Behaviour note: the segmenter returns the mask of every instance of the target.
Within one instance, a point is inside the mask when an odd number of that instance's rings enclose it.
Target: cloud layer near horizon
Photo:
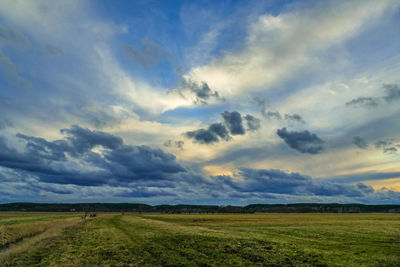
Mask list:
[[[22,152],[6,145],[6,140],[0,138],[0,166],[14,171],[18,178],[6,180],[0,189],[8,184],[10,190],[17,189],[12,187],[14,183],[25,182],[25,187],[31,187],[45,194],[53,194],[74,195],[80,192],[79,188],[85,187],[89,188],[95,192],[104,187],[114,188],[114,192],[108,197],[138,197],[143,198],[160,197],[171,200],[179,199],[183,195],[192,199],[214,197],[235,199],[241,201],[249,199],[277,199],[295,197],[322,198],[327,197],[333,199],[342,198],[350,198],[364,200],[371,196],[380,200],[390,195],[400,199],[400,194],[392,191],[375,191],[372,187],[360,182],[355,185],[314,179],[308,176],[297,173],[289,173],[276,169],[262,169],[238,168],[233,175],[221,175],[208,178],[203,174],[194,172],[176,161],[175,156],[159,149],[155,149],[145,146],[133,146],[124,144],[122,138],[99,131],[92,131],[75,125],[59,131],[65,135],[64,139],[48,141],[43,138],[16,134],[18,138],[24,143]],[[61,185],[65,185],[64,189],[56,189]],[[195,186],[196,191],[188,189]]]

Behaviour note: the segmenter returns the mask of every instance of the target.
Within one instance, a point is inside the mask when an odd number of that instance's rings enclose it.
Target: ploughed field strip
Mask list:
[[[3,225],[1,231],[3,251],[0,252],[0,266],[400,266],[400,214],[215,214],[211,215],[199,214],[170,215],[160,214],[100,214],[95,218],[83,219],[78,216],[65,215],[63,219],[55,218],[55,214],[48,213],[38,217],[40,221],[18,220],[18,214],[10,216],[5,220],[13,220],[17,223],[10,225]],[[19,231],[11,227],[22,229],[33,229],[20,234],[12,234]],[[0,214],[0,222],[6,217]],[[45,215],[52,219],[44,220]]]

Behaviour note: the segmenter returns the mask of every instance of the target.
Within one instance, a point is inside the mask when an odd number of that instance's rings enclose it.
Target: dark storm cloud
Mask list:
[[[220,139],[227,141],[231,140],[233,135],[244,135],[246,131],[243,125],[243,118],[246,123],[248,131],[254,131],[260,129],[260,120],[252,115],[248,114],[242,118],[241,114],[236,111],[228,112],[230,111],[225,111],[221,113],[223,123],[214,123],[210,125],[207,129],[202,128],[197,130],[186,132],[185,136],[194,140],[194,142],[205,144],[210,144],[215,143],[220,141]]]
[[[378,101],[376,98],[368,97],[360,97],[355,99],[354,99],[346,103],[346,106],[352,106],[369,107],[375,107],[378,105]]]
[[[209,126],[208,129],[199,129],[194,131],[190,131],[186,133],[186,136],[193,139],[197,142],[203,144],[209,144],[217,142],[219,142],[219,138],[220,138],[227,141],[231,138],[227,129],[222,123],[214,123]]]
[[[129,180],[133,179],[138,180],[142,179],[147,180],[158,180],[167,179],[168,174],[171,174],[185,171],[183,167],[178,164],[174,155],[163,152],[161,149],[155,149],[145,146],[133,146],[125,145],[117,149],[109,150],[104,153],[104,157],[106,160],[105,164],[114,175],[120,178],[125,178]]]
[[[274,119],[281,120],[282,118],[281,114],[277,111],[267,111],[269,112],[264,112],[263,114],[265,118],[270,119]]]
[[[335,183],[351,183],[367,181],[376,180],[380,180],[387,179],[396,178],[400,177],[400,172],[365,172],[363,173],[353,174],[337,176],[328,178],[324,178],[323,180]]]
[[[194,100],[194,104],[198,104],[207,105],[209,100],[212,98],[217,100],[221,100],[224,101],[225,99],[220,97],[218,92],[214,90],[211,89],[208,84],[204,81],[200,84],[196,82],[189,79],[183,78],[181,82],[180,87],[176,90],[180,95],[181,97],[186,98],[185,96],[185,92],[190,92],[190,94],[194,94],[195,98]]]
[[[336,183],[313,179],[311,177],[296,173],[288,173],[281,170],[273,169],[260,169],[240,168],[236,178],[240,177],[242,179],[231,179],[234,177],[226,176],[219,176],[215,177],[217,182],[236,191],[242,193],[263,193],[276,194],[301,195],[330,196],[361,197],[373,193],[374,189],[371,187],[361,183],[354,185]]]
[[[375,147],[379,149],[382,149],[383,153],[393,154],[397,152],[400,147],[400,143],[397,142],[393,139],[388,139],[386,140],[380,140],[375,143]]]
[[[295,132],[289,132],[286,128],[282,128],[277,130],[277,135],[281,138],[292,148],[302,153],[316,154],[320,153],[323,149],[323,145],[324,141],[315,134],[310,133],[309,131]]]
[[[185,195],[193,197],[210,196],[235,198],[239,199],[248,198],[271,199],[288,196],[294,196],[347,197],[359,199],[371,197],[377,197],[383,195],[371,187],[361,183],[353,185],[327,179],[314,179],[308,176],[297,173],[288,173],[284,171],[275,169],[261,169],[239,168],[233,176],[218,176],[208,180],[201,174],[195,174],[187,170],[177,163],[174,155],[166,153],[159,149],[153,149],[146,146],[133,146],[115,141],[111,142],[110,134],[95,132],[75,126],[68,129],[68,138],[62,140],[50,141],[40,138],[19,134],[18,137],[25,142],[25,151],[21,152],[7,146],[4,138],[0,138],[0,171],[0,175],[14,172],[13,177],[20,177],[19,183],[12,189],[27,192],[46,192],[56,194],[73,194],[81,186],[107,186],[126,187],[122,192],[114,193],[112,196],[134,198],[174,197]],[[102,147],[102,154],[87,149],[88,145],[83,145],[84,149],[81,154],[76,153],[76,144],[87,144],[88,136],[94,136],[92,144]],[[73,143],[74,138],[81,138],[85,141]],[[385,177],[395,177],[398,173],[385,174]],[[380,174],[368,177],[377,179]],[[2,180],[8,182],[14,178],[9,178]],[[4,168],[11,172],[3,172]]]
[[[165,141],[163,145],[166,147],[175,147],[181,149],[183,149],[184,141],[179,140],[179,141],[178,141],[169,140]]]
[[[392,144],[392,142],[387,140],[380,140],[375,143],[376,148],[382,148],[388,146]]]
[[[395,147],[386,147],[388,148],[384,148],[383,152],[386,153],[392,154],[397,152],[397,148]]]
[[[368,143],[362,138],[359,136],[354,136],[352,139],[352,143],[358,147],[362,149],[366,149],[368,147]]]
[[[26,172],[37,176],[40,181],[48,183],[65,184],[72,184],[88,186],[97,186],[106,184],[113,185],[129,184],[134,181],[180,180],[179,174],[187,172],[181,165],[177,163],[174,155],[166,153],[159,149],[155,149],[145,146],[132,146],[124,144],[121,138],[103,132],[93,131],[76,126],[66,129],[60,131],[68,136],[62,140],[48,141],[44,139],[18,134],[17,137],[26,142],[24,151],[20,152],[7,146],[4,139],[0,138],[0,166]],[[103,149],[102,154],[91,151],[96,145]],[[70,160],[67,155],[79,161]],[[188,173],[185,177],[192,175]]]
[[[224,140],[230,140],[230,138],[231,138],[227,129],[222,123],[214,123],[209,126],[209,130],[213,132],[219,137]]]
[[[245,130],[243,126],[242,119],[242,117],[240,113],[236,111],[228,112],[230,111],[225,111],[222,113],[221,114],[226,125],[232,135],[243,135],[245,134]]]
[[[45,159],[49,160],[62,161],[66,160],[65,152],[73,153],[74,151],[68,142],[64,140],[58,140],[51,142],[49,142],[42,138],[33,137],[24,135],[18,133],[16,136],[21,139],[23,139],[27,141],[25,148],[25,154],[35,159]]]
[[[115,196],[124,197],[144,198],[156,197],[165,196],[176,196],[176,194],[163,190],[149,190],[145,187],[141,188],[137,188],[129,190],[129,191],[116,194]]]
[[[218,99],[219,95],[217,91],[212,91],[207,83],[203,81],[201,84],[199,84],[189,79],[183,79],[181,83],[181,88],[183,89],[187,89],[195,94],[199,99],[203,100],[207,100],[211,97],[217,97]]]
[[[233,179],[229,176],[219,176],[219,180],[220,178],[224,184],[228,185],[237,191],[242,192],[263,192],[267,193],[288,194],[298,193],[295,189],[300,186],[304,186],[304,184],[309,182],[312,178],[295,173],[289,174],[282,171],[273,169],[269,170],[261,170],[246,168],[241,168],[238,175],[243,179],[241,180]]]
[[[286,122],[290,122],[305,123],[304,119],[298,114],[287,114],[281,115],[279,111],[267,111],[265,109],[263,113],[262,113],[265,118],[271,120],[273,119],[278,120],[285,120]]]
[[[74,193],[72,192],[74,191],[64,186],[60,188],[50,184],[41,184],[29,183],[22,187],[26,187],[23,189],[26,189],[30,191],[39,192],[48,192],[56,194],[61,194],[66,195]]]
[[[261,113],[263,117],[269,120],[286,120],[284,121],[291,123],[289,122],[305,123],[305,120],[298,114],[288,114],[280,115],[282,114],[278,111],[267,111],[268,100],[266,98],[254,97],[253,102],[257,105],[261,107]]]
[[[230,193],[228,196],[232,198],[245,199],[255,198],[262,199],[278,199],[277,195],[269,193],[255,192],[232,192],[234,193]]]
[[[375,107],[379,105],[381,105],[385,103],[391,103],[400,100],[400,87],[396,84],[383,84],[382,87],[384,90],[385,94],[381,97],[360,97],[352,100],[346,103],[346,106],[358,106],[370,108],[371,107]]]
[[[244,120],[245,119],[247,124],[248,130],[253,131],[257,130],[261,127],[259,119],[253,116],[248,114],[249,115],[244,116]]]
[[[77,153],[81,154],[90,150],[96,146],[101,146],[110,149],[116,149],[123,144],[123,140],[119,137],[99,131],[93,131],[79,127],[79,126],[74,125],[69,129],[61,129],[61,133],[66,134],[67,138],[66,139],[70,142]]]
[[[41,145],[38,143],[44,142],[48,142],[43,139],[37,138],[37,140],[31,140],[26,143],[26,151],[23,153],[18,152],[16,149],[8,147],[4,138],[0,138],[0,166],[19,170],[23,170],[31,172],[42,173],[56,174],[58,172],[51,168],[47,163],[50,161],[63,161],[66,157],[56,149],[50,144],[45,144]],[[17,135],[21,138],[26,138],[22,135]],[[34,149],[35,145],[38,149],[36,152]],[[29,137],[25,137],[28,139]]]
[[[305,123],[305,122],[301,116],[297,114],[285,114],[284,119],[288,121],[292,121],[296,122]]]
[[[204,129],[198,129],[198,130],[186,132],[186,136],[189,138],[194,139],[194,142],[202,144],[209,144],[219,142],[219,140],[217,136],[214,132]]]
[[[395,101],[400,100],[400,87],[396,84],[384,84],[383,87],[385,90],[386,95],[383,97],[385,101],[390,102],[391,102]]]

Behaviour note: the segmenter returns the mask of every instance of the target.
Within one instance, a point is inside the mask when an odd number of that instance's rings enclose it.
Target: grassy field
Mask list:
[[[100,214],[94,219],[82,219],[79,213],[0,213],[0,266],[400,266],[400,214],[231,214],[197,215],[133,214]]]

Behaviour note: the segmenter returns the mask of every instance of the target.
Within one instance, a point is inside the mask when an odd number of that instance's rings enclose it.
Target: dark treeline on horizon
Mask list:
[[[332,203],[328,204],[316,203],[275,204],[253,204],[245,206],[201,205],[156,205],[154,206],[138,203],[51,203],[9,203],[5,204],[0,204],[0,211],[23,211],[46,212],[81,212],[85,211],[102,212],[150,212],[178,214],[193,213],[254,213],[258,212],[269,213],[400,213],[400,205],[375,205],[353,204],[344,204]]]

